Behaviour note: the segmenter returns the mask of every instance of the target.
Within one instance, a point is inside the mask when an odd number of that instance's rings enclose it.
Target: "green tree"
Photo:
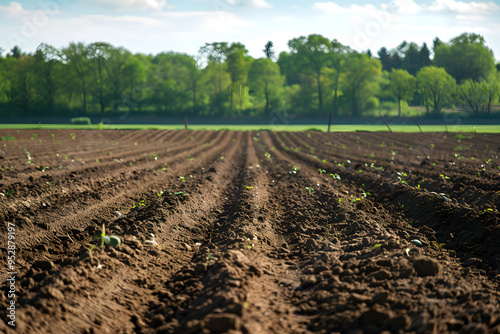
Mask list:
[[[485,84],[485,89],[487,104],[487,111],[488,115],[490,114],[491,110],[491,105],[492,103],[496,103],[499,101],[500,93],[500,72],[496,72],[496,73],[490,75],[488,79],[484,84]]]
[[[70,64],[73,68],[81,84],[81,88],[83,96],[82,110],[85,115],[87,112],[87,100],[88,88],[87,84],[90,68],[90,59],[89,48],[85,44],[81,42],[77,43],[71,42],[68,47],[62,49],[61,52],[62,61]]]
[[[288,46],[292,54],[296,56],[301,68],[305,71],[314,76],[316,81],[317,89],[319,110],[323,111],[323,98],[322,75],[322,71],[328,64],[330,60],[329,54],[331,45],[331,42],[326,38],[321,35],[313,34],[306,37],[302,36],[298,38],[293,39],[288,42]]]
[[[330,43],[330,61],[328,67],[332,69],[334,74],[333,83],[333,102],[332,109],[330,109],[328,123],[328,132],[330,132],[331,124],[332,120],[332,116],[337,116],[339,111],[339,100],[338,96],[339,94],[340,80],[346,61],[349,50],[349,48],[343,45],[334,38]]]
[[[234,43],[226,50],[226,64],[231,80],[230,92],[229,92],[231,111],[235,109],[239,112],[243,110],[246,92],[246,82],[250,63],[249,59],[245,57],[248,51],[242,43]]]
[[[462,81],[462,83],[457,86],[458,93],[460,102],[467,104],[471,109],[474,115],[479,114],[481,106],[486,105],[486,86],[484,82],[478,82],[471,79],[467,79]]]
[[[205,77],[210,79],[212,87],[211,104],[213,111],[217,114],[224,114],[224,102],[226,98],[223,88],[227,73],[225,71],[226,67],[224,63],[223,63],[226,57],[228,47],[227,42],[215,42],[213,43],[207,43],[202,47],[200,48],[199,53],[206,58],[208,64],[205,70]]]
[[[268,41],[265,46],[265,47],[263,51],[267,59],[273,60],[274,56],[275,56],[274,45],[272,41]]]
[[[451,96],[455,89],[455,80],[447,73],[445,69],[431,66],[421,68],[417,74],[417,82],[418,88],[424,98],[425,104],[429,104],[433,107],[433,111],[436,115],[441,111],[442,107],[451,100]]]
[[[267,116],[272,109],[273,108],[277,108],[279,103],[280,95],[283,85],[283,79],[280,73],[280,70],[278,65],[268,58],[262,58],[254,61],[251,66],[248,75],[248,85],[251,91],[259,97],[262,96],[265,101],[264,111]]]
[[[59,52],[55,47],[42,42],[36,50],[35,57],[36,69],[38,80],[38,90],[41,96],[43,108],[52,112],[55,108],[55,99],[56,91],[54,75],[55,66],[58,64]]]
[[[98,98],[100,109],[101,116],[103,116],[105,111],[104,91],[105,81],[104,75],[107,61],[110,56],[111,50],[115,48],[108,43],[100,42],[89,44],[88,49],[88,55],[91,61],[95,63],[95,67],[97,72],[97,84]]]
[[[134,59],[130,52],[121,47],[115,48],[116,47],[106,48],[106,57],[103,63],[110,85],[111,95],[111,109],[115,111],[123,93],[127,86],[127,82],[134,83],[142,82],[142,80],[136,81],[140,76],[137,71],[141,65],[139,61]]]
[[[403,69],[393,69],[388,73],[389,79],[389,83],[388,87],[393,94],[396,98],[398,103],[398,116],[401,117],[401,101],[411,99],[414,93],[416,81],[415,77]]]
[[[184,55],[181,60],[182,65],[184,66],[187,72],[189,80],[192,97],[192,113],[196,114],[198,110],[198,93],[199,89],[200,81],[202,77],[202,74],[199,58],[192,57],[187,55]]]
[[[495,67],[495,62],[492,51],[485,44],[485,40],[481,35],[470,33],[464,33],[459,36],[452,39],[448,44],[438,43],[435,48],[434,64],[439,67],[442,67],[459,82],[466,79],[470,79],[476,81],[485,80],[490,74],[494,73]]]
[[[36,85],[37,76],[35,70],[35,58],[30,55],[22,54],[19,59],[12,57],[10,77],[10,88],[9,97],[11,104],[12,104],[21,110],[26,114],[33,110],[39,98]]]
[[[371,58],[365,54],[354,52],[347,56],[343,78],[343,90],[349,99],[348,104],[349,104],[352,116],[359,116],[360,114],[361,108],[371,94],[374,89],[376,89],[377,79],[381,74],[382,67],[380,61],[375,58]]]

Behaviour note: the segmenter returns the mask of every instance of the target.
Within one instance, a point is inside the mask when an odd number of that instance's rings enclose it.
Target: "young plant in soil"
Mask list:
[[[121,242],[120,238],[119,237],[114,235],[108,236],[106,235],[105,230],[105,224],[103,224],[102,227],[102,232],[100,236],[94,236],[94,238],[99,239],[100,239],[100,246],[103,247],[105,243],[106,244],[110,246],[116,246],[120,244]]]

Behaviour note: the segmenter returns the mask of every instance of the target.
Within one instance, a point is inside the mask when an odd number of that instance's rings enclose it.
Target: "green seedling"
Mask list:
[[[11,189],[7,191],[5,195],[7,197],[8,197],[13,193],[16,191],[13,189]]]
[[[221,156],[220,159],[223,160],[224,158],[224,156]]]
[[[188,156],[187,159],[190,160],[195,160],[190,156]]]
[[[182,182],[186,182],[185,177],[183,176],[179,176],[179,178]]]
[[[76,139],[76,134],[72,133],[70,133],[70,135],[73,140]]]
[[[265,152],[265,157],[270,160],[273,160],[271,158],[271,154],[267,152]]]
[[[421,247],[422,245],[421,241],[418,240],[418,239],[414,239],[410,241],[411,243]]]
[[[492,208],[488,208],[484,210],[483,213],[489,212],[493,212],[494,210]]]
[[[145,201],[146,200],[142,200],[137,204],[135,205],[131,208],[136,208],[137,206],[141,206],[145,207],[146,206]]]
[[[375,249],[381,246],[382,245],[378,243],[374,245],[373,248],[374,249]]]
[[[296,166],[293,166],[293,170],[288,173],[291,174],[297,174],[297,173],[299,170],[300,169]]]
[[[158,158],[157,154],[153,154],[153,156],[154,160],[158,160]]]
[[[116,246],[120,244],[121,242],[120,238],[114,235],[108,236],[105,233],[105,224],[103,224],[102,227],[102,232],[100,236],[94,236],[94,238],[99,239],[100,239],[100,246],[103,247],[105,243],[106,244],[110,246]]]
[[[445,179],[449,179],[447,180],[451,179],[449,177],[442,174],[439,176],[444,178]]]
[[[253,187],[254,186],[246,186],[246,189],[251,190]]]
[[[326,170],[319,168],[318,170],[321,176],[323,173],[326,173]]]
[[[315,190],[311,187],[306,187],[305,189],[309,191],[309,194],[312,194],[314,191]]]
[[[32,139],[32,141],[38,137],[38,135],[36,134],[32,134],[30,138],[31,141]]]

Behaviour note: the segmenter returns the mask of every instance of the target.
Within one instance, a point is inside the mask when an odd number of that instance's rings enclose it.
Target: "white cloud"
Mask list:
[[[16,2],[10,2],[8,6],[4,6],[0,5],[0,12],[2,16],[6,16],[12,18],[18,18],[26,16],[26,15],[30,13],[24,9],[23,9],[21,4]]]
[[[428,8],[428,10],[436,12],[444,11],[453,12],[464,14],[468,14],[472,13],[479,14],[489,14],[494,11],[498,11],[500,8],[498,5],[492,2],[472,2],[466,3],[466,2],[451,0],[435,0]]]
[[[269,9],[274,7],[266,0],[222,0],[223,4],[219,3],[220,0],[213,3],[215,3],[215,7],[219,9],[225,9],[229,6],[230,7],[226,9],[230,9],[235,8],[241,5],[255,8],[260,9]],[[214,0],[209,0],[212,1]]]
[[[397,12],[404,14],[413,14],[418,13],[421,9],[421,7],[412,0],[396,0],[391,3],[397,8]]]
[[[329,1],[329,2],[318,3],[314,3],[312,7],[314,9],[322,11],[328,14],[341,14],[346,12],[346,9],[334,3]]]
[[[265,0],[247,0],[248,4],[251,6],[256,8],[267,9],[273,8],[273,7],[270,3]]]
[[[119,10],[161,10],[166,4],[166,0],[91,0],[91,2],[104,6],[110,7]]]

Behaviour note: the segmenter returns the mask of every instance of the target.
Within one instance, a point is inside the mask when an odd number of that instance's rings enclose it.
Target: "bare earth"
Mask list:
[[[6,292],[9,267],[7,261],[7,227],[15,225],[16,333],[381,333],[500,333],[500,172],[499,167],[500,135],[439,133],[413,134],[364,133],[333,134],[319,133],[196,131],[0,130],[0,136],[12,135],[16,139],[0,141],[0,218],[4,223],[0,243],[1,289]],[[108,232],[123,239],[118,247],[96,247],[89,253],[104,222]],[[8,293],[0,294],[0,332],[15,333],[7,319]]]

